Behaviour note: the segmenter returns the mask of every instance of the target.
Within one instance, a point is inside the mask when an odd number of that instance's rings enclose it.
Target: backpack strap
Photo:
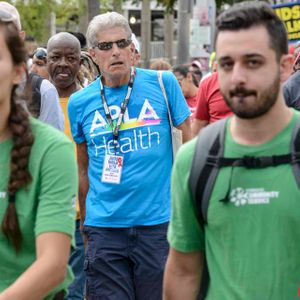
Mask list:
[[[207,223],[207,214],[208,204],[210,197],[219,169],[216,165],[207,163],[208,161],[208,157],[219,157],[223,156],[224,148],[224,139],[227,119],[223,119],[202,129],[201,130],[198,136],[189,178],[189,186],[198,214],[199,223]]]

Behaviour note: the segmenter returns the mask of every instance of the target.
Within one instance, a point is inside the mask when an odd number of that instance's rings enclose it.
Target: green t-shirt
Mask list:
[[[286,164],[262,169],[246,169],[242,167],[224,167],[219,172],[208,207],[208,222],[203,231],[198,223],[194,204],[188,186],[189,173],[196,142],[196,139],[181,147],[174,166],[172,178],[172,210],[168,236],[170,246],[182,252],[205,251],[210,277],[210,285],[206,299],[213,300],[219,299],[226,300],[280,300],[299,299],[298,294],[300,279],[300,191],[297,185],[290,165]],[[226,131],[224,156],[228,157],[281,155],[289,153],[293,127],[299,115],[295,112],[291,122],[277,135],[267,143],[255,146],[246,146],[238,144],[232,139],[230,132]],[[229,202],[225,203],[219,200],[225,199],[228,192]]]
[[[35,139],[30,155],[29,170],[32,177],[32,182],[28,186],[17,191],[16,196],[16,209],[23,239],[21,250],[17,255],[12,245],[6,238],[0,229],[0,292],[9,286],[36,260],[35,247],[35,238],[40,234],[47,232],[60,232],[65,233],[73,237],[75,228],[74,220],[75,214],[75,196],[77,192],[78,184],[77,169],[74,152],[74,148],[70,140],[62,133],[34,119],[31,119],[32,128]],[[8,204],[7,190],[9,175],[10,154],[12,147],[12,140],[10,139],[0,143],[0,168],[1,172],[0,181],[0,220],[1,224]],[[54,293],[66,288],[71,283],[73,276],[70,268],[69,268],[64,282],[48,295],[45,299],[52,299]]]

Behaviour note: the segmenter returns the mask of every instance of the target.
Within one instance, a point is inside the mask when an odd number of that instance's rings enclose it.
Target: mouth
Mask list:
[[[69,73],[65,73],[61,72],[62,73],[57,73],[56,76],[58,79],[65,80],[70,78],[70,74]]]
[[[124,65],[123,64],[123,62],[119,61],[111,63],[111,65],[109,66],[116,67]]]

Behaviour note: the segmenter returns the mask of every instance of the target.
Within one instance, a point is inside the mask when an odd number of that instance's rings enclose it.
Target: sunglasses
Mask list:
[[[96,47],[100,50],[106,51],[112,49],[114,43],[120,48],[122,49],[128,47],[131,43],[132,42],[131,39],[123,39],[113,42],[102,42],[97,44],[94,48],[96,48]]]
[[[46,50],[42,48],[38,48],[34,53],[33,56],[36,57],[36,58],[41,60],[46,59],[47,55],[47,51]]]
[[[5,11],[1,11],[0,9],[0,20],[3,22],[13,22],[14,20],[14,16],[7,12]]]

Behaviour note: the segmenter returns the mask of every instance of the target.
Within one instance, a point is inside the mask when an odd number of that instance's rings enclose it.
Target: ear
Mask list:
[[[96,55],[96,51],[94,49],[90,48],[89,47],[88,52],[96,64],[98,64],[97,58]]]
[[[20,38],[24,41],[25,41],[26,35],[25,31],[20,31],[19,34]]]
[[[291,54],[282,55],[282,56],[280,60],[280,80],[282,83],[286,81],[292,73],[293,71],[293,57]]]
[[[24,74],[26,70],[26,66],[23,62],[23,64],[16,65],[14,66],[13,75],[13,84],[19,84],[23,79]]]
[[[131,43],[129,47],[130,47],[131,55],[133,59],[135,55],[135,47],[133,43]]]

